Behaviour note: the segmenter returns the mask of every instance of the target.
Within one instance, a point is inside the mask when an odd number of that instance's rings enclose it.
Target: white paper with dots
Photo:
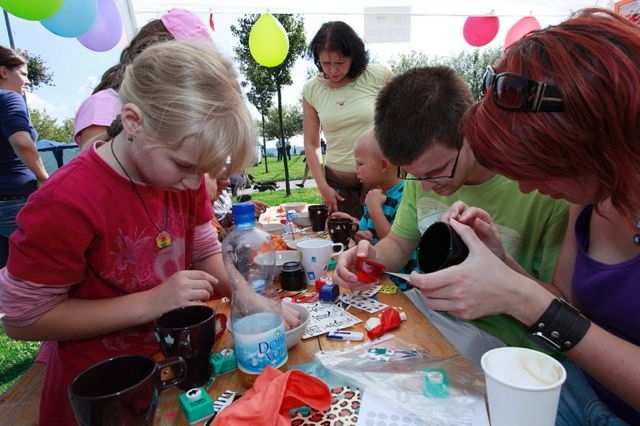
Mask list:
[[[394,409],[392,401],[381,398],[373,392],[362,392],[362,398],[357,426],[431,426],[435,424],[427,419],[421,419],[412,413],[408,413],[399,409]],[[472,418],[459,416],[455,420],[455,426],[489,426],[489,423],[484,401],[478,401]]]

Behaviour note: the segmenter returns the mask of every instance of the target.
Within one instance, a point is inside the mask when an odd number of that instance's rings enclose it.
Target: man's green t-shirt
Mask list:
[[[425,230],[433,223],[456,201],[462,201],[468,205],[482,208],[490,214],[499,231],[504,248],[527,272],[537,279],[549,283],[552,277],[567,223],[568,205],[563,201],[556,200],[536,192],[525,194],[520,191],[516,181],[497,175],[480,185],[464,185],[456,192],[449,196],[440,196],[432,191],[424,192],[417,181],[406,181],[404,193],[391,230],[396,235],[404,239],[417,242]],[[492,315],[472,321],[478,327],[502,340],[507,345],[539,348],[529,341],[527,332],[523,325],[508,315]]]

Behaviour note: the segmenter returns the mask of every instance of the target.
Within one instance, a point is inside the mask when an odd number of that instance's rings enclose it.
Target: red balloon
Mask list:
[[[499,29],[499,18],[496,16],[469,16],[464,23],[463,31],[463,35],[466,42],[473,46],[478,47],[486,45],[494,39]]]
[[[517,21],[509,30],[505,38],[504,48],[508,47],[515,42],[519,40],[527,34],[532,31],[540,29],[541,27],[538,21],[535,17],[531,16],[526,16]]]

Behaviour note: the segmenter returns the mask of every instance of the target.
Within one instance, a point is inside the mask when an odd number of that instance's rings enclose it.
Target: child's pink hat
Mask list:
[[[160,18],[163,24],[169,32],[173,35],[176,40],[203,40],[212,41],[207,28],[197,16],[187,10],[175,8],[165,14]]]
[[[120,112],[122,104],[118,93],[112,89],[106,89],[98,92],[87,98],[80,106],[76,114],[74,122],[74,138],[76,143],[80,144],[77,138],[78,134],[83,130],[93,125],[109,127]]]

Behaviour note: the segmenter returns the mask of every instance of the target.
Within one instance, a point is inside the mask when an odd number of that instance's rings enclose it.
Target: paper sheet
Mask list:
[[[394,409],[392,402],[384,399],[374,393],[366,391],[362,393],[362,399],[357,426],[432,426],[434,422],[431,422],[427,419],[421,419],[412,413],[408,413],[398,409]],[[465,416],[462,414],[455,419],[455,426],[489,426],[489,423],[484,401],[478,401],[471,416]]]

